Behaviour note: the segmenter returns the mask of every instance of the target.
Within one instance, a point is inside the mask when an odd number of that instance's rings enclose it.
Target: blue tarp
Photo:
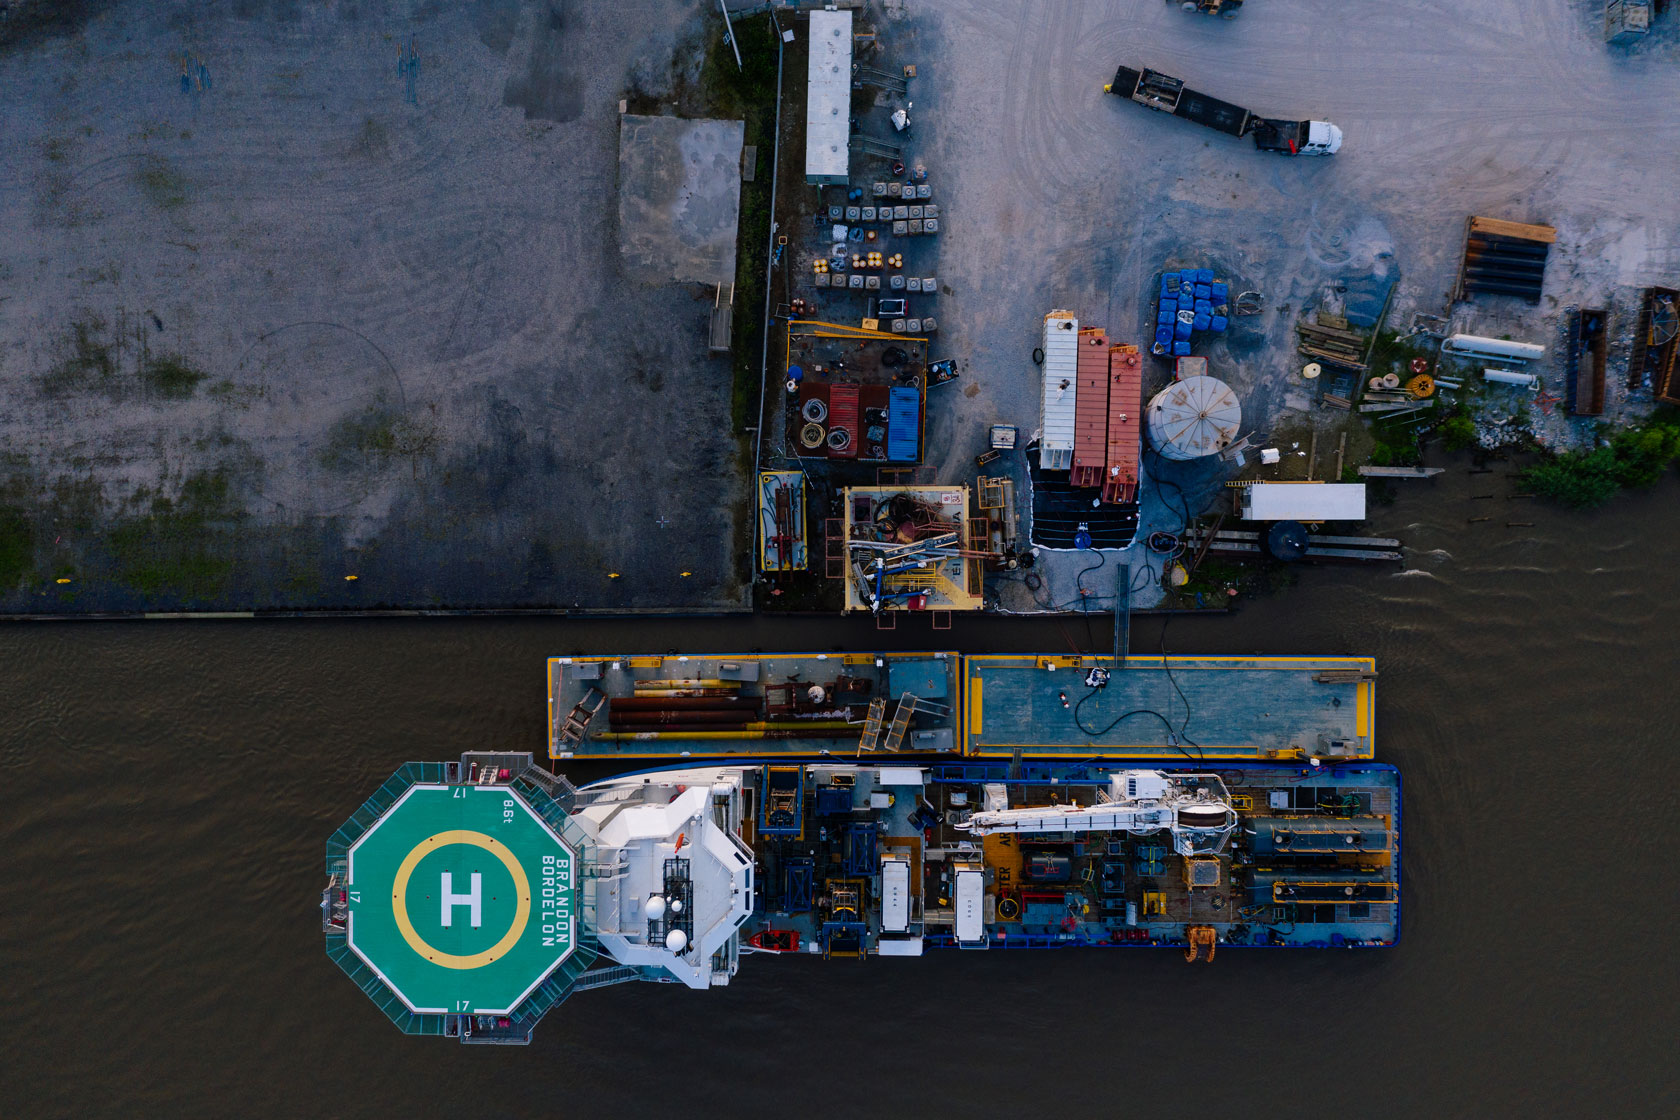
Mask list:
[[[913,461],[917,458],[919,434],[919,393],[915,388],[895,387],[889,390],[888,429],[886,454],[890,461]]]

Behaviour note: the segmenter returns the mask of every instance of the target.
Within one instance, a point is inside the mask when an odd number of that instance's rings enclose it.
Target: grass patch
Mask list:
[[[183,206],[188,200],[186,190],[186,180],[168,161],[156,156],[149,156],[142,160],[135,174],[135,182],[147,199],[160,208],[170,210]]]
[[[33,525],[25,515],[15,509],[0,509],[0,589],[8,590],[16,587],[33,569],[35,544]]]
[[[734,21],[742,67],[736,68],[734,55],[718,27],[711,33],[699,83],[705,99],[707,115],[744,120],[744,144],[756,146],[759,164],[753,182],[742,184],[737,242],[737,266],[733,328],[732,424],[737,433],[756,423],[763,344],[766,249],[772,221],[771,181],[773,177],[777,91],[777,40],[768,14]]]
[[[184,399],[192,397],[199,383],[208,376],[203,372],[189,365],[178,355],[158,355],[150,358],[143,366],[141,372],[142,381],[149,390],[159,396],[169,399]]]
[[[72,324],[68,344],[63,355],[42,378],[42,390],[52,395],[84,389],[109,387],[115,376],[117,365],[112,345],[105,337],[105,323],[95,315]]]
[[[1667,409],[1663,415],[1654,417],[1641,427],[1622,430],[1614,434],[1606,445],[1584,452],[1569,452],[1551,455],[1522,475],[1523,485],[1535,494],[1574,508],[1593,508],[1608,502],[1620,489],[1647,487],[1658,481],[1680,454],[1680,416]]]
[[[1446,449],[1450,451],[1462,451],[1475,446],[1478,442],[1475,424],[1470,415],[1460,412],[1447,417],[1437,428],[1436,433],[1441,439]]]
[[[120,581],[145,595],[172,595],[184,601],[209,599],[223,592],[233,571],[233,535],[228,525],[242,521],[247,515],[231,501],[231,481],[225,468],[193,474],[184,483],[178,499],[159,496],[152,499],[150,510],[144,515],[120,520],[106,539]]]

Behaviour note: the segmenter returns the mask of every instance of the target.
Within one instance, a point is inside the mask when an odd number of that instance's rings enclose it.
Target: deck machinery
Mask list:
[[[1355,948],[1392,945],[1399,936],[1400,780],[1393,768],[1372,762],[1224,766],[1067,762],[685,762],[576,787],[521,755],[466,754],[455,764],[409,764],[390,780],[331,838],[321,908],[328,953],[402,1030],[482,1043],[525,1043],[540,1016],[577,991],[633,980],[675,982],[696,990],[727,985],[747,952],[806,952],[827,958],[914,957],[939,949],[1177,946],[1193,961],[1224,947]]]

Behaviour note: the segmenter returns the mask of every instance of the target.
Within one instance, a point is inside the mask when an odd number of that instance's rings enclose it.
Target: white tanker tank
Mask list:
[[[1464,334],[1454,334],[1443,342],[1441,350],[1444,355],[1484,361],[1513,361],[1525,363],[1543,358],[1547,349],[1542,345]]]

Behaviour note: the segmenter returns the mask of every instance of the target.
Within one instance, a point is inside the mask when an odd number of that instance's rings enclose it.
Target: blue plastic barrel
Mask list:
[[[1227,302],[1229,298],[1229,288],[1228,284],[1221,282],[1215,282],[1210,285],[1211,289],[1211,298],[1217,303]]]
[[[1190,336],[1192,332],[1192,324],[1184,323],[1181,322],[1174,325],[1174,338],[1180,340],[1187,340]]]
[[[1200,269],[1196,270],[1194,279],[1196,283],[1212,284],[1214,278],[1214,274],[1212,269]]]
[[[1202,283],[1195,284],[1195,295],[1198,300],[1206,300],[1210,298],[1212,293],[1212,284]]]
[[[787,379],[796,382],[802,381],[803,377],[803,369],[798,365],[791,365],[787,367]]]
[[[1173,346],[1173,354],[1180,357],[1190,355],[1191,350],[1190,345],[1187,341],[1176,341]]]
[[[1228,325],[1228,318],[1225,316],[1215,315],[1210,317],[1209,329],[1213,332],[1217,333],[1225,331]]]
[[[1211,319],[1210,315],[1205,314],[1197,314],[1194,318],[1192,324],[1193,331],[1201,332],[1209,330]]]
[[[1174,329],[1170,326],[1159,326],[1156,331],[1155,340],[1157,344],[1164,345],[1170,344],[1173,340],[1174,334]]]
[[[1158,311],[1157,320],[1158,324],[1170,325],[1175,321],[1176,315],[1176,309],[1169,307],[1163,307]]]
[[[1210,301],[1203,299],[1199,299],[1193,302],[1193,309],[1196,314],[1201,315],[1211,314],[1212,309],[1212,305]]]
[[[1194,300],[1193,296],[1188,289],[1182,291],[1177,299],[1176,304],[1177,309],[1182,310],[1193,310],[1194,306]]]

